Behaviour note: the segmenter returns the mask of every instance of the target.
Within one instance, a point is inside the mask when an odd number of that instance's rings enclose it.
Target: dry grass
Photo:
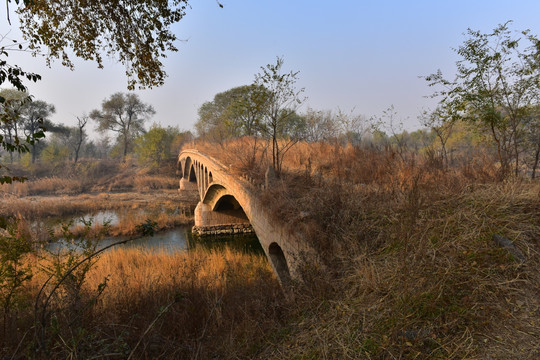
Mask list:
[[[413,153],[406,153],[403,159],[391,151],[377,151],[334,144],[299,144],[286,155],[283,176],[261,195],[275,219],[302,233],[320,255],[319,263],[306,261],[303,277],[286,301],[264,259],[226,251],[222,253],[202,251],[185,256],[125,251],[106,254],[96,265],[85,284],[85,296],[91,298],[104,276],[111,274],[109,287],[85,316],[86,339],[80,351],[92,346],[125,358],[134,350],[135,358],[263,359],[537,359],[540,355],[540,301],[537,296],[540,285],[540,184],[513,179],[498,183],[496,166],[484,152],[462,159],[445,172],[437,162]],[[218,158],[238,173],[247,173],[255,183],[263,183],[269,154],[260,143],[257,148],[249,138],[220,147],[201,144],[196,148]],[[523,265],[493,242],[492,234],[500,234],[512,240],[528,259]],[[56,357],[68,357],[68,351],[57,342]],[[70,327],[60,328],[68,339]],[[35,286],[44,280],[35,278]]]
[[[540,184],[517,179],[497,182],[497,166],[488,154],[481,151],[471,157],[462,158],[446,171],[432,159],[408,152],[402,160],[396,153],[328,144],[298,144],[286,156],[283,176],[262,194],[264,202],[271,208],[275,219],[302,233],[320,255],[320,265],[307,264],[303,284],[297,290],[295,308],[289,316],[295,320],[288,326],[289,332],[260,354],[260,358],[351,359],[363,358],[370,359],[537,359],[540,353],[537,340],[540,336],[540,303],[537,298],[540,281],[539,260],[540,242]],[[240,173],[248,173],[256,183],[263,183],[268,159],[262,151],[257,156],[262,166],[246,167],[244,159],[250,156],[252,147],[235,158],[219,156],[237,148],[239,144],[224,144],[222,149],[212,153]],[[527,256],[526,265],[521,265],[492,241],[492,234],[501,234],[512,240]],[[208,151],[204,143],[201,151]]]
[[[0,203],[0,216],[6,216],[20,214],[21,216],[34,219],[38,218],[51,217],[73,216],[94,213],[101,210],[112,210],[129,209],[133,210],[144,209],[150,212],[173,212],[178,211],[184,208],[189,208],[193,207],[195,202],[192,194],[188,194],[180,193],[175,190],[161,190],[147,193],[132,192],[122,193],[108,193],[86,194],[71,196],[31,196],[22,198],[14,197],[5,197]]]
[[[316,278],[300,292],[299,324],[282,345],[264,355],[273,358],[361,358],[382,359],[389,358],[458,359],[469,358],[486,359],[535,359],[539,356],[537,339],[540,334],[540,303],[535,295],[540,286],[539,261],[540,243],[540,185],[511,183],[479,186],[474,189],[463,189],[461,193],[433,194],[421,191],[421,201],[408,204],[390,199],[383,205],[379,194],[367,194],[365,189],[338,195],[340,207],[355,212],[349,215],[339,212],[322,226],[317,226],[317,221],[309,222],[311,240],[325,244],[319,247],[324,257],[325,271],[315,276],[311,273],[306,274],[307,279]],[[504,250],[497,247],[491,237],[496,232],[511,239],[528,257],[526,264],[521,265]],[[318,206],[332,205],[326,197],[318,197]],[[352,210],[351,203],[356,203],[356,210]]]
[[[23,183],[15,183],[10,186],[10,188],[5,190],[12,194],[19,196],[23,196],[43,194],[55,194],[59,195],[68,194],[80,194],[83,190],[83,185],[81,181],[77,179],[62,178],[56,177],[51,177],[49,178],[42,178],[31,181],[27,181]]]
[[[144,191],[162,189],[178,189],[178,179],[173,177],[167,177],[152,175],[140,175],[134,178],[134,187],[138,190]]]
[[[344,181],[339,177],[329,181],[304,174],[284,179],[287,184],[270,189],[266,195],[272,202],[276,218],[286,219],[291,228],[300,228],[321,256],[325,271],[314,276],[311,267],[306,274],[307,284],[303,303],[300,308],[316,306],[317,310],[300,321],[303,325],[285,341],[286,345],[268,353],[268,357],[341,358],[452,358],[533,359],[540,356],[537,339],[540,334],[540,325],[536,320],[540,315],[540,307],[535,294],[540,286],[540,277],[538,255],[540,251],[540,184],[514,182],[494,183],[473,182],[461,172],[439,174],[419,164],[405,164],[397,162],[374,184],[354,180]],[[521,266],[491,240],[492,234],[501,234],[511,239],[529,257],[526,266]],[[340,164],[341,168],[328,170],[347,172],[348,168]]]
[[[380,150],[336,143],[310,143],[300,142],[290,149],[283,158],[283,175],[304,175],[329,181],[336,180],[356,184],[375,184],[379,186],[398,188],[400,183],[407,182],[415,172],[423,169],[425,179],[430,178],[432,182],[442,180],[449,186],[453,184],[462,185],[466,183],[483,183],[496,181],[498,174],[498,168],[495,162],[495,157],[483,149],[478,149],[475,154],[454,155],[453,166],[444,172],[441,163],[413,152],[403,153],[404,160],[392,149]],[[248,175],[258,185],[264,183],[264,175],[271,162],[272,151],[264,141],[246,137],[227,142],[219,145],[203,141],[185,145],[185,149],[194,147],[200,151],[215,158],[228,167],[229,171]]]
[[[15,168],[11,171],[29,179],[23,183],[16,183],[9,185],[1,185],[0,190],[3,194],[20,197],[41,195],[74,195],[86,193],[130,191],[150,191],[158,189],[178,189],[178,180],[171,168],[175,169],[173,165],[167,162],[168,170],[161,169],[156,173],[149,173],[148,169],[138,167],[132,160],[125,163],[109,160],[85,160],[77,164],[65,163],[56,166],[50,165],[37,164],[31,169],[19,169]]]
[[[56,297],[50,309],[60,326],[57,334],[52,327],[47,331],[50,350],[48,358],[87,358],[91,356],[119,358],[126,358],[132,353],[133,358],[204,359],[218,357],[237,358],[255,352],[265,344],[267,334],[278,328],[284,311],[281,289],[266,259],[258,255],[243,254],[226,249],[218,252],[199,248],[188,253],[178,253],[146,252],[134,249],[120,249],[105,253],[94,265],[87,276],[78,301],[83,304],[94,297],[99,286],[108,277],[107,286],[95,305],[77,314],[77,328],[72,327],[74,315],[64,308],[70,303],[68,292]],[[42,273],[37,273],[29,287],[32,297],[47,277]],[[32,324],[32,313],[21,314],[20,324]],[[50,264],[50,259],[42,259],[41,266]],[[83,331],[85,336],[79,337],[76,331]],[[12,354],[4,349],[3,354]],[[31,333],[26,341],[31,341]]]

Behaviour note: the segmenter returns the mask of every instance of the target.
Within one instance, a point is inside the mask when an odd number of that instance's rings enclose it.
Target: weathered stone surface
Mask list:
[[[248,223],[244,224],[219,225],[201,226],[194,226],[192,229],[192,233],[197,236],[227,235],[242,234],[248,234],[254,232],[253,227]]]
[[[197,185],[197,184],[193,182],[189,182],[187,179],[183,178],[181,178],[179,182],[179,190],[184,190],[193,191],[198,190]]]

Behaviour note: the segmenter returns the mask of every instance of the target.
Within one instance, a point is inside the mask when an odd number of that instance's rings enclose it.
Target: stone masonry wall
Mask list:
[[[245,234],[254,232],[253,227],[249,224],[232,224],[228,225],[224,225],[204,226],[193,226],[192,231],[193,235],[200,236],[221,235]]]

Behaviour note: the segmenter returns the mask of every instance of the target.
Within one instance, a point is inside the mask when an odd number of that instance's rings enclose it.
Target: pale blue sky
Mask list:
[[[262,65],[275,62],[276,56],[284,56],[284,70],[300,71],[298,87],[304,87],[308,99],[303,108],[311,107],[318,110],[334,110],[338,108],[367,116],[378,116],[392,104],[409,129],[419,127],[416,118],[423,108],[433,107],[434,101],[423,97],[433,92],[419,76],[430,74],[440,68],[449,77],[453,77],[456,55],[451,49],[459,46],[465,38],[463,34],[468,27],[485,32],[508,20],[514,20],[513,28],[519,30],[528,28],[539,35],[540,1],[436,1],[380,1],[342,0],[326,1],[310,0],[219,0],[225,6],[221,9],[214,0],[192,1],[186,17],[173,28],[178,37],[187,41],[178,43],[179,52],[170,54],[165,63],[168,76],[164,87],[137,92],[143,100],[153,105],[157,112],[153,120],[162,124],[178,126],[182,129],[191,129],[197,118],[197,108],[217,93],[237,86],[251,83]],[[76,116],[100,106],[102,100],[117,91],[127,91],[123,67],[112,60],[105,64],[105,70],[97,69],[94,63],[77,61],[75,71],[70,71],[57,62],[50,69],[44,66],[43,59],[31,57],[27,54],[10,54],[10,61],[42,75],[44,79],[36,84],[29,84],[29,89],[36,97],[55,104],[57,111],[52,120],[72,125]],[[3,9],[0,13],[0,31],[4,34],[9,30]],[[17,30],[11,30],[10,37],[17,37]]]

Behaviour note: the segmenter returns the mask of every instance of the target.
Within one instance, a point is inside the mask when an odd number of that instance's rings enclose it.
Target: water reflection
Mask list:
[[[120,218],[118,212],[114,211],[107,210],[103,211],[100,211],[96,213],[89,215],[83,216],[73,220],[73,225],[78,226],[78,225],[85,226],[84,222],[92,221],[93,224],[107,224],[113,226],[119,224],[119,220]]]
[[[264,254],[264,251],[257,237],[254,233],[250,234],[222,235],[216,236],[194,237],[190,230],[187,234],[188,247],[191,249],[198,247],[203,247],[209,249],[222,249],[226,247],[245,253],[260,254]]]
[[[146,251],[162,251],[171,253],[178,251],[185,251],[188,247],[187,237],[188,227],[179,227],[163,232],[154,234],[154,236],[147,236],[134,239],[122,244],[115,246],[111,249],[123,248],[127,249],[132,248],[138,248],[143,249]],[[57,252],[67,248],[70,249],[77,249],[77,240],[72,244],[62,240],[47,244],[46,249],[52,252]],[[98,241],[96,250],[98,250],[120,241],[128,239],[125,237],[107,237]]]
[[[101,224],[118,225],[120,221],[120,216],[119,212],[110,210],[105,210],[94,213],[90,213],[79,216],[48,217],[43,219],[37,219],[32,222],[31,226],[35,228],[40,225],[50,228],[53,228],[63,224],[68,224],[71,222],[73,226],[84,226],[86,222],[90,221],[94,224]]]
[[[203,247],[203,248],[220,250],[226,247],[246,253],[265,254],[255,234],[249,234],[225,235],[201,237],[193,237],[190,226],[181,226],[173,229],[154,234],[154,236],[144,236],[113,247],[113,249],[118,248],[138,248],[147,251],[163,251],[169,253]],[[126,217],[135,213],[139,213],[150,214],[141,209],[135,210],[128,210],[124,209],[120,211],[115,211],[107,210],[75,217],[53,218],[45,220],[45,225],[50,228],[62,224],[72,222],[72,226],[85,226],[84,222],[91,221],[92,224],[102,224],[117,225]],[[72,244],[67,244],[64,240],[46,244],[45,248],[52,252],[57,252],[67,248],[77,248],[76,241]],[[127,238],[125,237],[109,237],[99,240],[97,246],[98,250]]]
[[[145,250],[169,252],[184,251],[188,249],[187,236],[188,228],[180,227],[182,228],[177,228],[163,232],[154,234],[153,236],[147,236],[138,238],[118,246],[124,248],[141,248]],[[114,237],[106,238],[99,242],[98,248],[102,248],[109,245],[122,240],[122,238]]]
[[[264,255],[264,251],[261,246],[255,234],[244,234],[224,236],[194,237],[191,232],[190,227],[178,227],[176,228],[155,234],[152,236],[146,236],[134,239],[122,244],[113,247],[112,249],[121,248],[137,248],[146,251],[152,251],[174,253],[172,252],[183,251],[202,247],[208,249],[222,250],[226,247],[240,252]],[[77,249],[77,244],[66,244],[66,241],[61,241],[49,243],[46,247],[47,251],[57,252],[67,248]],[[127,239],[124,237],[109,237],[99,240],[97,246],[98,250],[117,242]]]

